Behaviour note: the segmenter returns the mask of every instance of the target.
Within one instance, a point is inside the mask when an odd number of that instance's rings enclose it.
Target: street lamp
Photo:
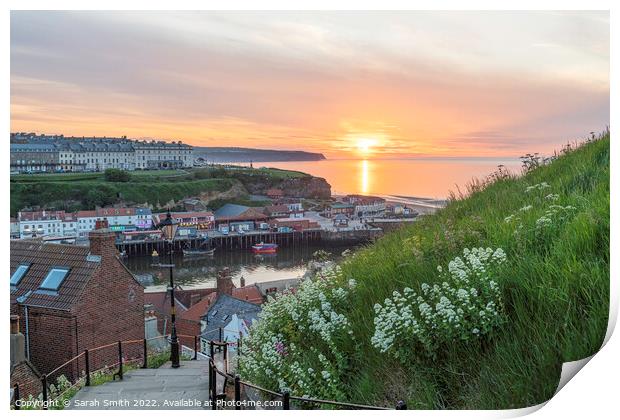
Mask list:
[[[168,210],[166,217],[157,227],[161,230],[164,239],[168,241],[170,248],[168,269],[169,267],[169,276],[170,282],[168,288],[170,292],[171,306],[170,312],[171,320],[171,335],[170,339],[171,347],[171,358],[170,358],[173,368],[177,368],[180,366],[179,359],[179,344],[176,329],[175,301],[174,292],[173,267],[174,268],[172,253],[173,249],[173,243],[176,233],[178,227],[178,223],[172,219],[170,211]],[[163,267],[167,265],[159,265]]]

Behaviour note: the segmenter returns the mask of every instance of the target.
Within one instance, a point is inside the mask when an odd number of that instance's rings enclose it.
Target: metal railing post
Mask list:
[[[224,372],[227,373],[228,373],[228,346],[226,343],[224,346],[224,352],[223,356],[224,362]]]
[[[123,380],[123,362],[122,347],[122,343],[119,339],[118,344],[118,352],[119,368],[118,375],[120,380]]]
[[[198,338],[195,334],[194,339],[194,356],[193,360],[197,360],[198,348]]]
[[[143,363],[142,368],[147,368],[148,366],[148,355],[147,344],[147,340],[146,337],[143,341]]]
[[[86,377],[85,382],[85,386],[91,386],[90,369],[89,350],[85,348],[84,352],[85,362],[85,373]]]
[[[282,395],[282,399],[283,403],[282,408],[284,410],[290,410],[290,392],[288,391],[284,391]]]
[[[44,373],[41,378],[42,388],[42,397],[43,403],[42,408],[43,410],[47,410],[48,391],[47,386],[47,377]]]
[[[219,342],[221,343],[223,340],[223,331],[222,327],[219,327]]]
[[[209,399],[212,404],[214,404],[213,379],[213,362],[211,358],[209,361],[209,370],[208,374],[209,384],[209,390],[208,395],[209,393]]]
[[[213,366],[212,371],[212,376],[211,380],[212,386],[212,410],[216,410],[217,408],[217,374],[215,366],[215,362],[212,360],[211,362]]]
[[[235,410],[241,410],[241,406],[240,404],[241,398],[240,385],[240,376],[237,374],[234,379],[234,392]]]
[[[14,408],[15,410],[19,410],[21,405],[20,396],[19,384],[17,382],[14,386]]]

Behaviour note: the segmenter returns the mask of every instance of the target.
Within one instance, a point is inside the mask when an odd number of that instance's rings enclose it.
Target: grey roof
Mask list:
[[[238,318],[244,320],[249,324],[258,319],[258,315],[262,309],[259,305],[224,294],[220,293],[214,303],[210,306],[208,311],[200,319],[207,321],[206,330],[201,336],[208,340],[219,340],[219,327],[224,328],[231,320],[233,315],[237,315]]]
[[[85,287],[95,270],[99,267],[100,263],[88,258],[90,251],[88,247],[69,245],[51,244],[38,241],[10,240],[10,273],[14,273],[20,264],[28,264],[29,268],[17,286],[11,288],[11,304],[18,302],[33,306],[64,310],[70,310],[79,300]],[[62,283],[57,293],[44,293],[39,291],[42,282],[53,267],[66,267],[70,269],[66,278]]]
[[[249,207],[241,205],[233,204],[228,203],[223,206],[214,212],[215,217],[221,218],[232,217],[238,216],[249,209]]]
[[[11,143],[10,148],[11,152],[24,151],[47,151],[52,152],[57,150],[55,144],[43,144],[39,143],[29,144],[23,144]]]

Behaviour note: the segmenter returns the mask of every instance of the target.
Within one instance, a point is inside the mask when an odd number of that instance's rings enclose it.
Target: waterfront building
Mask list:
[[[292,218],[278,218],[273,221],[273,226],[278,229],[278,231],[286,232],[287,231],[302,231],[310,229],[319,229],[320,225],[316,222],[308,219]]]
[[[62,211],[24,211],[18,213],[19,227],[19,238],[29,238],[39,236],[77,236],[78,228],[77,220],[73,214]]]
[[[171,217],[178,223],[180,227],[192,227],[203,230],[213,229],[215,226],[215,217],[213,212],[209,211],[194,211],[192,212],[177,212],[171,213]],[[166,218],[166,213],[161,213],[159,214],[153,215],[154,223],[159,224],[162,220]]]
[[[355,206],[351,204],[347,203],[339,202],[334,202],[327,207],[326,212],[328,217],[334,217],[339,214],[343,214],[349,217],[355,213]]]
[[[226,226],[232,231],[237,230],[240,228],[244,230],[253,230],[256,224],[261,222],[265,222],[268,218],[265,214],[251,207],[228,203],[223,206],[214,212],[216,228]]]
[[[354,205],[354,213],[357,217],[374,216],[382,214],[386,208],[386,200],[380,197],[373,196],[355,195],[348,195],[343,198],[343,202]]]
[[[10,308],[12,315],[17,315],[24,321],[20,323],[20,331],[24,335],[26,356],[43,375],[76,356],[84,350],[119,341],[144,339],[143,288],[120,260],[115,245],[115,234],[101,221],[96,229],[89,234],[89,247],[45,243],[39,240],[12,240],[10,244],[10,271],[11,275]],[[117,349],[113,346],[94,353],[89,362],[92,371],[114,363],[117,359]],[[84,358],[57,372],[74,379],[84,368]],[[142,350],[139,346],[124,349],[124,356],[128,359],[140,357]]]

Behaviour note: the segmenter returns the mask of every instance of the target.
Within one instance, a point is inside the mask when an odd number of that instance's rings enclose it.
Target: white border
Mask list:
[[[389,0],[376,1],[360,0],[349,2],[337,0],[291,1],[277,0],[251,1],[235,0],[224,2],[208,2],[196,0],[178,0],[173,2],[160,0],[142,1],[116,0],[100,1],[57,0],[53,2],[42,0],[8,0],[2,12],[0,23],[2,58],[2,126],[6,137],[10,131],[10,70],[8,61],[10,46],[10,9],[21,10],[51,9],[108,10],[188,10],[212,9],[217,10],[337,10],[350,9],[373,10],[544,10],[611,10],[611,126],[615,127],[618,121],[617,102],[618,98],[617,79],[614,75],[614,70],[619,68],[614,48],[618,46],[617,16],[619,7],[611,1],[529,0],[501,2],[486,0],[464,2],[452,0],[430,2]],[[405,415],[409,418],[492,418],[517,416],[533,412],[532,416],[539,419],[558,418],[566,419],[601,418],[610,418],[618,413],[618,386],[620,343],[616,334],[576,377],[572,380],[548,403],[531,409],[508,411],[427,411],[391,412],[390,416]],[[617,240],[618,226],[612,219],[611,267],[612,293],[610,328],[615,324],[618,309]],[[618,214],[618,206],[615,199],[618,195],[617,173],[613,170],[616,160],[616,147],[612,144],[612,191],[611,214]],[[9,180],[7,176],[1,184],[1,192],[6,204],[2,208],[3,221],[8,219]],[[295,417],[338,416],[349,416],[352,412],[295,412]],[[234,411],[219,413],[185,412],[183,416],[210,416],[227,417],[241,414]],[[1,257],[6,275],[9,270],[9,256],[8,241],[1,241],[2,250]],[[288,415],[282,412],[258,411],[250,415],[260,417],[278,417]],[[156,419],[169,417],[170,413],[163,411],[149,411],[148,415]],[[0,223],[0,237],[8,238],[8,224]],[[6,170],[9,166],[8,153],[1,153],[2,167]],[[83,416],[75,412],[63,411],[46,415]],[[356,417],[376,417],[374,412],[355,412]],[[8,372],[1,378],[5,391],[9,389]],[[101,412],[89,412],[88,417],[103,418],[106,414]],[[8,301],[5,297],[2,301],[4,314],[8,316]],[[2,346],[2,355],[8,361],[8,346]],[[5,322],[4,337],[8,337],[8,322]],[[25,415],[44,416],[44,413],[30,414],[21,411]],[[18,414],[13,410],[10,415]]]

